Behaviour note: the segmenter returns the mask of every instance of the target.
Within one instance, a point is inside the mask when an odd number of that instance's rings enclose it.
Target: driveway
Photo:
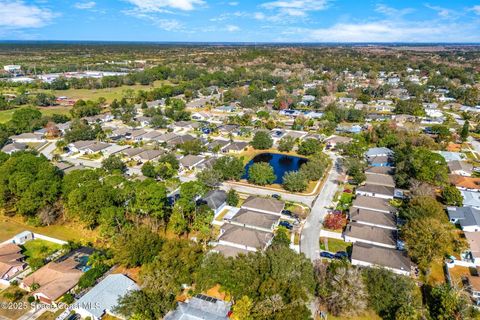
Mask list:
[[[467,140],[471,145],[476,152],[479,153],[480,153],[480,142],[473,138],[474,137],[469,136],[467,139]]]
[[[333,163],[325,183],[318,196],[314,201],[310,214],[307,218],[302,231],[300,247],[300,251],[313,261],[319,258],[320,249],[319,244],[320,232],[323,220],[327,212],[327,207],[331,206],[333,201],[332,201],[338,189],[338,178],[339,180],[341,170],[337,168],[337,165],[339,157],[333,153],[328,153]]]

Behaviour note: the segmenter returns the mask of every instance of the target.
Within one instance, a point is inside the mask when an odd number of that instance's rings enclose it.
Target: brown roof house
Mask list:
[[[57,300],[76,286],[83,273],[81,270],[77,269],[78,263],[72,256],[59,262],[55,261],[49,263],[28,276],[20,283],[20,287],[28,292],[32,292],[33,296],[41,302],[48,304],[53,304]]]
[[[254,196],[249,196],[245,201],[242,206],[243,209],[248,209],[261,212],[272,214],[280,216],[285,206],[285,202],[270,197],[266,198]]]
[[[395,273],[408,276],[411,274],[412,268],[414,265],[408,257],[405,251],[396,250],[357,242],[353,244],[351,259],[352,265],[371,267],[380,267],[385,268]]]
[[[373,245],[388,248],[397,249],[396,230],[385,229],[354,222],[352,222],[347,225],[343,234],[345,242],[349,242],[354,243],[359,242]]]
[[[388,212],[389,213],[380,212],[371,210],[352,207],[349,212],[349,217],[350,221],[353,221],[358,223],[376,227],[394,230],[396,230],[396,214]]]
[[[218,240],[218,244],[233,247],[244,250],[254,252],[258,250],[263,250],[267,248],[270,244],[274,236],[272,232],[261,231],[251,228],[227,223],[222,226],[221,230],[221,234]]]
[[[0,245],[0,283],[8,285],[10,280],[17,274],[25,269],[26,265],[24,261],[25,256],[21,253],[22,249],[15,244],[11,243]]]

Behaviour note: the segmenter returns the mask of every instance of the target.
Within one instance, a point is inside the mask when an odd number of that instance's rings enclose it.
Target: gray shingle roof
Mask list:
[[[367,262],[377,266],[391,268],[399,270],[410,271],[413,264],[408,257],[405,252],[393,249],[385,248],[366,244],[362,243],[354,243],[352,250],[352,260],[357,260]]]

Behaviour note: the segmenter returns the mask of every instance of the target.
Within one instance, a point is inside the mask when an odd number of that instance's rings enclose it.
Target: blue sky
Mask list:
[[[480,1],[420,1],[295,0],[108,0],[0,0],[0,39],[13,40],[101,40],[124,41],[221,41],[244,42],[480,42]]]

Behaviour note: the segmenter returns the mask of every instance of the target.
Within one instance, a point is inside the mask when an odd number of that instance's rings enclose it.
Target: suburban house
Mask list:
[[[34,239],[34,234],[30,231],[24,231],[16,235],[12,238],[12,242],[17,245],[22,245],[26,243],[26,242]]]
[[[22,250],[19,246],[13,243],[9,243],[0,245],[0,284],[8,285],[10,280],[18,273],[24,270],[27,265],[24,261],[25,257],[21,252]]]
[[[351,258],[352,265],[370,267],[380,267],[385,268],[397,274],[408,276],[411,275],[413,264],[407,255],[405,251],[398,250],[382,247],[357,242],[353,244]]]
[[[136,283],[126,276],[122,274],[109,274],[76,302],[73,310],[83,318],[87,318],[88,317],[93,320],[100,320],[106,314],[116,317],[122,318],[113,312],[113,308],[118,305],[118,300],[132,290],[140,290]]]
[[[220,236],[218,239],[218,244],[231,247],[234,247],[248,251],[254,252],[258,250],[263,250],[267,248],[270,244],[273,239],[274,235],[272,232],[261,231],[251,228],[228,223],[225,223],[221,228],[220,232]]]
[[[330,137],[324,140],[324,141],[326,144],[327,149],[331,148],[335,149],[338,144],[348,143],[352,141],[353,139],[349,137],[346,137],[333,135],[333,136]]]
[[[461,193],[463,197],[463,205],[466,207],[472,207],[478,209],[480,209],[480,193],[478,192],[467,191],[461,190]]]
[[[29,147],[24,143],[14,142],[4,146],[1,150],[3,152],[11,155],[13,153],[19,151],[23,151],[27,149]]]
[[[391,166],[392,159],[393,155],[393,151],[387,148],[383,147],[379,147],[375,148],[370,148],[365,154],[366,159],[368,163],[372,166],[378,167],[379,166]]]
[[[206,295],[199,294],[184,302],[179,302],[176,310],[170,312],[162,319],[167,320],[200,320],[204,319],[213,320],[229,320],[231,312],[230,310],[232,304]]]
[[[12,136],[10,138],[13,142],[20,143],[37,143],[45,141],[44,136],[43,134],[29,133],[23,133],[18,135]]]
[[[225,150],[230,143],[231,143],[230,140],[224,140],[216,139],[218,140],[214,140],[207,145],[207,147],[208,151],[212,153],[225,152]]]
[[[49,263],[28,276],[20,283],[20,287],[28,292],[32,292],[33,296],[41,302],[47,304],[53,304],[66,293],[75,287],[83,273],[81,270],[77,269],[79,263],[72,258],[68,258],[59,262],[55,261]]]
[[[102,151],[103,150],[110,146],[110,144],[98,141],[90,140],[87,141],[83,140],[79,141],[72,143],[71,142],[68,146],[70,152],[77,153],[77,152],[83,154],[91,154]]]
[[[472,266],[472,265],[476,267],[480,266],[480,232],[464,232],[464,234],[468,244],[468,249],[461,254],[461,262],[467,262],[468,266]],[[455,263],[459,263],[456,260]]]
[[[243,151],[248,147],[248,143],[247,142],[235,141],[227,145],[223,150],[223,152],[228,153],[239,153]]]
[[[467,177],[456,175],[450,175],[449,178],[449,182],[456,186],[458,190],[473,191],[479,192],[480,190],[480,178]]]
[[[162,150],[146,149],[141,152],[133,156],[132,159],[139,162],[143,162],[142,163],[156,159],[166,153],[164,152],[166,151]]]
[[[349,211],[349,219],[350,221],[371,226],[388,229],[394,230],[398,229],[396,227],[397,218],[396,220],[396,214],[390,212],[386,213],[371,210],[352,207]]]
[[[447,209],[450,222],[460,225],[461,229],[466,232],[475,232],[480,231],[480,210],[472,207],[450,207]]]
[[[378,198],[368,197],[364,196],[357,196],[354,200],[352,204],[352,208],[356,208],[365,209],[378,212],[389,213],[396,213],[398,209],[390,205],[389,200]]]
[[[465,280],[466,280],[467,286],[466,284],[466,288],[472,299],[473,300],[474,300],[477,305],[480,303],[480,276],[476,276],[468,275]]]
[[[393,176],[388,174],[384,174],[369,172],[365,172],[366,178],[365,184],[373,185],[377,185],[382,186],[395,188],[395,182]],[[381,168],[383,167],[378,167]]]
[[[195,169],[198,165],[205,161],[205,158],[201,156],[193,155],[187,155],[179,160],[179,163],[182,169],[185,170],[191,170]]]
[[[385,229],[359,223],[351,222],[346,227],[344,231],[343,235],[345,242],[350,242],[354,243],[359,242],[365,243],[382,247],[396,249],[397,245],[396,237],[397,235],[396,230]]]
[[[447,151],[438,151],[439,154],[444,158],[446,162],[457,161],[461,161],[465,159],[465,155],[461,153],[457,152]]]
[[[227,204],[226,205],[227,193],[223,190],[211,190],[204,196],[202,200],[206,203],[208,207],[214,211],[214,216],[216,217],[220,214]]]
[[[269,232],[273,232],[278,223],[280,219],[280,216],[274,214],[270,214],[251,210],[247,209],[240,209],[229,221],[229,223],[236,225],[250,228],[261,231]]]
[[[463,161],[454,160],[454,161],[447,162],[450,173],[453,174],[462,176],[469,177],[472,175],[473,169],[473,165],[467,162]]]
[[[371,184],[366,184],[362,186],[361,186],[356,189],[356,195],[371,197],[374,197],[384,199],[393,199],[395,194],[395,188],[381,185]]]
[[[263,212],[268,214],[272,214],[280,216],[285,206],[285,202],[270,197],[266,198],[254,196],[251,196],[246,199],[241,208],[244,209],[249,209],[255,211]]]
[[[143,141],[155,141],[155,138],[162,136],[163,133],[159,131],[155,130],[148,132],[143,135],[142,138]]]
[[[171,147],[176,147],[188,141],[191,141],[196,139],[192,136],[187,134],[188,135],[181,135],[183,136],[176,135],[174,138],[167,141],[167,145]]]

